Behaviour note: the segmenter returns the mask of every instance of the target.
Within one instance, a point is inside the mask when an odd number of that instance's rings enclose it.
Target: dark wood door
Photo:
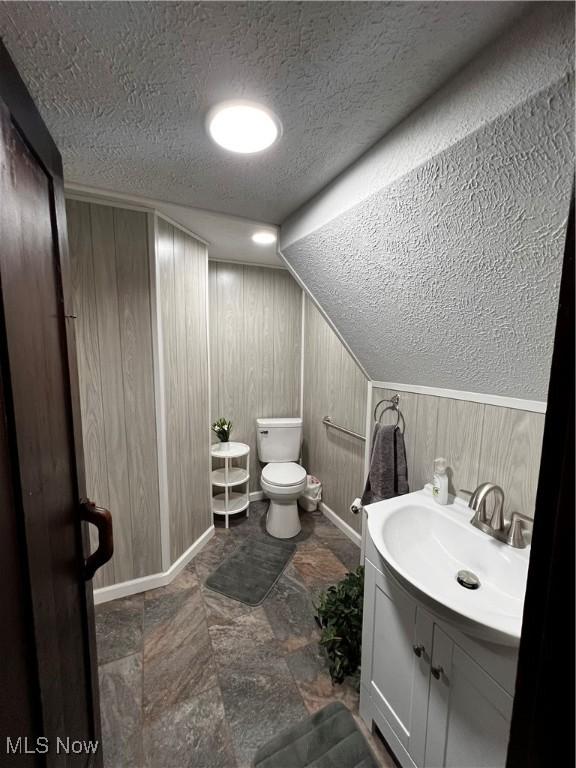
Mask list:
[[[67,255],[60,156],[4,49],[0,49],[0,418],[0,499],[2,576],[1,599],[8,612],[4,616],[6,631],[1,633],[0,728],[0,765],[101,766],[100,735],[92,589],[85,572],[87,538],[82,521],[83,474],[79,441],[74,439],[78,413],[73,324],[67,296]]]
[[[574,613],[575,598],[574,571],[575,504],[574,491],[575,441],[575,385],[575,203],[573,190],[568,223],[546,415],[529,567],[507,764],[507,768],[567,768],[574,765],[574,679],[575,665],[574,654],[575,636]]]

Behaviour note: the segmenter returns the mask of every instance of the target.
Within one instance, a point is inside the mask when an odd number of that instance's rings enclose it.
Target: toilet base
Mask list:
[[[293,500],[282,501],[277,499],[270,499],[270,502],[267,514],[266,527],[267,532],[273,537],[281,539],[287,539],[295,536],[300,532],[301,528],[299,517],[297,501]]]

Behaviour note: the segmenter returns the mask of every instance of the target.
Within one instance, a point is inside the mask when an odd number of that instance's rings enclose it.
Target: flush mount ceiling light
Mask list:
[[[272,244],[276,242],[276,233],[269,231],[261,230],[263,231],[258,231],[253,234],[252,237],[253,242],[262,245],[268,245]]]
[[[279,137],[281,133],[281,124],[279,120],[270,110],[256,103],[245,101],[228,101],[215,106],[209,113],[207,119],[207,128],[210,135],[217,144],[229,151],[244,154],[256,153],[264,150],[271,146]]]

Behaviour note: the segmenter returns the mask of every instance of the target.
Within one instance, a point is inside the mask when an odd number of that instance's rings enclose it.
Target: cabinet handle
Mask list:
[[[432,666],[431,668],[431,672],[435,679],[439,680],[444,672],[442,666]]]
[[[421,644],[417,644],[419,645],[413,645],[413,650],[416,656],[420,658],[423,654],[425,651],[425,647]]]

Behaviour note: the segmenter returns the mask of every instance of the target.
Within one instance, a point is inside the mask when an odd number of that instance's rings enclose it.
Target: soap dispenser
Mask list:
[[[434,500],[439,504],[444,505],[448,504],[448,489],[447,462],[445,458],[440,457],[435,459],[434,466],[434,473],[432,485],[432,492]]]

